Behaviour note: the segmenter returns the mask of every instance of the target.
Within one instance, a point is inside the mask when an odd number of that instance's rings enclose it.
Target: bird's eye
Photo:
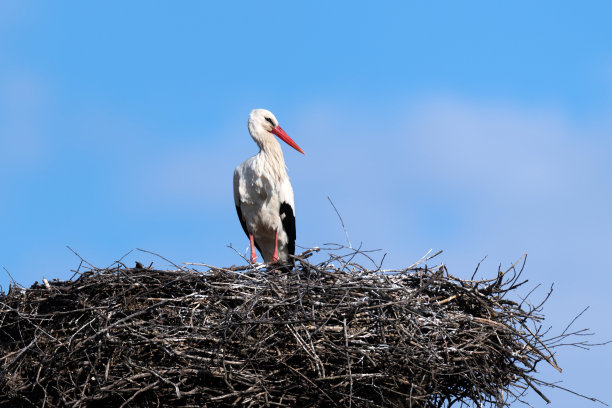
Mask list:
[[[275,126],[275,125],[271,118],[267,117],[264,119],[269,122],[274,128]]]

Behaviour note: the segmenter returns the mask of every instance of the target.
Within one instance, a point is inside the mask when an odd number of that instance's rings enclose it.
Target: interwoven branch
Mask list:
[[[402,270],[385,271],[366,268],[355,261],[360,252],[354,249],[343,255],[329,253],[329,259],[317,264],[309,262],[313,249],[296,257],[296,269],[235,267],[164,271],[120,266],[85,272],[75,280],[49,282],[26,289],[15,287],[0,296],[0,407],[134,407],[255,406],[434,407],[471,405],[504,407],[530,389],[547,399],[539,388],[548,384],[535,377],[537,364],[543,361],[558,369],[552,348],[580,331],[543,339],[541,307],[508,299],[520,285],[520,270],[513,267],[489,280],[464,280],[451,276],[443,265],[431,268],[421,264]]]

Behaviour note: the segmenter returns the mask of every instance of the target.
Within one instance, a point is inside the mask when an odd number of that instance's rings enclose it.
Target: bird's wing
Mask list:
[[[239,187],[240,181],[240,177],[239,168],[236,168],[234,173],[233,180],[234,200],[237,213],[240,223],[245,233],[248,238],[249,235],[244,217],[242,213],[241,207]]]
[[[237,208],[240,204],[240,194],[239,189],[240,179],[240,175],[239,171],[240,167],[239,165],[235,170],[234,172],[233,179],[233,187],[234,201]]]
[[[295,220],[293,191],[288,178],[286,178],[281,182],[279,190],[280,208],[279,213],[284,231],[287,235],[288,239],[287,245],[289,254],[294,255],[295,253],[296,227]]]
[[[246,236],[250,238],[249,233],[247,226],[246,221],[242,212],[241,205],[242,205],[240,197],[240,181],[241,174],[244,170],[244,163],[237,167],[234,173],[233,181],[234,197],[235,205],[238,217],[241,225]],[[255,246],[260,253],[262,252],[260,247],[257,241],[255,241]]]

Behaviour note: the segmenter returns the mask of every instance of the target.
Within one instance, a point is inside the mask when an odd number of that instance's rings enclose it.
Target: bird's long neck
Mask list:
[[[283,177],[287,177],[286,168],[282,151],[281,146],[275,138],[267,138],[258,143],[260,150],[257,155],[257,159],[264,168],[267,173],[274,177],[275,181],[280,181]]]

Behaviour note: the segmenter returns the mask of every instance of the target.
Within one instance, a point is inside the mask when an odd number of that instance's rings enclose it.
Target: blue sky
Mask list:
[[[607,267],[612,240],[612,27],[610,2],[412,2],[160,2],[38,2],[3,0],[0,6],[0,264],[25,286],[44,277],[67,279],[79,262],[66,245],[97,266],[107,266],[133,248],[144,248],[176,261],[226,265],[243,262],[228,245],[245,250],[248,243],[235,216],[231,188],[232,169],[257,150],[245,127],[251,108],[269,108],[307,155],[284,149],[296,196],[298,244],[306,247],[344,240],[344,233],[326,197],[330,196],[342,214],[352,243],[384,250],[388,267],[410,264],[430,249],[445,250],[440,258],[454,275],[468,277],[481,257],[488,256],[481,269],[486,275],[528,253],[526,276],[532,284],[555,285],[555,292],[546,309],[549,324],[559,331],[585,306],[591,307],[578,324],[597,332],[594,342],[612,339],[609,320],[611,276]],[[612,347],[589,350],[561,349],[558,359],[565,372],[560,375],[545,369],[547,378],[612,404],[608,368],[612,363]],[[554,407],[592,406],[566,393],[550,392]],[[143,253],[129,255],[128,261],[150,259]],[[11,280],[3,273],[0,282],[5,290]]]

